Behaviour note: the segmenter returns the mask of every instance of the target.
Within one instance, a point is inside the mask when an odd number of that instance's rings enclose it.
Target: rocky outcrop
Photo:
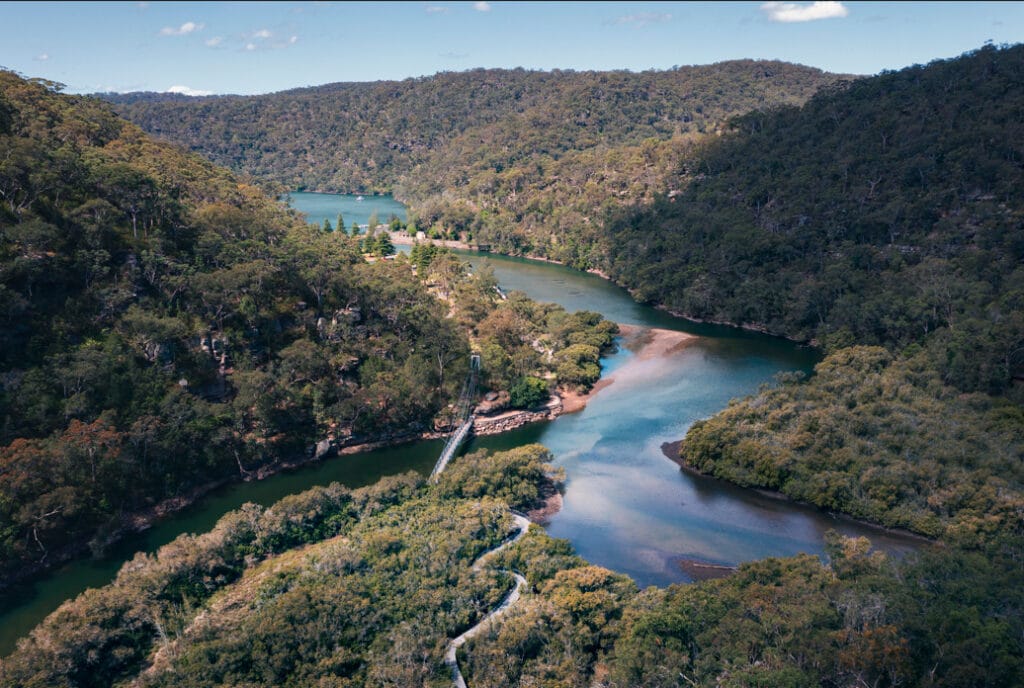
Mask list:
[[[544,407],[533,410],[516,410],[504,412],[493,416],[477,416],[474,421],[473,430],[476,435],[490,435],[497,434],[518,428],[529,423],[547,420],[552,420],[560,415],[564,411],[561,399],[556,396],[552,396]]]

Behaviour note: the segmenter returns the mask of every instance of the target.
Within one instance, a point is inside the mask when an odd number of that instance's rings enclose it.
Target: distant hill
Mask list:
[[[413,205],[422,228],[479,238],[506,252],[544,255],[584,267],[592,266],[593,227],[601,222],[606,207],[648,198],[677,167],[676,160],[703,134],[714,132],[728,117],[753,110],[802,103],[820,88],[842,78],[812,68],[780,62],[743,60],[663,71],[572,72],[481,69],[394,82],[340,83],[264,95],[187,98],[172,94],[102,94],[121,114],[154,135],[186,146],[218,164],[296,189],[344,192],[392,192]]]

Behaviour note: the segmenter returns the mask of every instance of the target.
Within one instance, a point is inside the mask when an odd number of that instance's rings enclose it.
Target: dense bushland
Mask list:
[[[305,458],[326,437],[337,445],[432,431],[461,387],[477,320],[482,320],[490,382],[502,390],[518,378],[542,380],[542,386],[591,384],[599,373],[596,360],[615,328],[594,314],[570,316],[557,307],[535,305],[520,295],[501,302],[491,277],[473,276],[451,254],[416,266],[404,259],[364,261],[359,239],[309,225],[252,186],[192,154],[155,141],[93,99],[61,96],[56,85],[0,74],[0,420],[0,582],[91,547],[98,552],[128,526],[136,512],[203,485],[262,474],[282,462]]]
[[[471,562],[503,539],[511,525],[505,500],[526,509],[551,488],[548,451],[536,444],[492,456],[482,452],[457,459],[435,487],[410,474],[352,492],[336,484],[290,497],[267,509],[250,505],[224,516],[210,534],[182,536],[153,555],[139,555],[125,566],[114,583],[65,603],[0,663],[0,680],[11,686],[226,686],[231,685],[450,686],[442,655],[447,642],[498,604],[513,582],[503,569],[521,571],[529,582],[521,600],[490,629],[460,649],[460,663],[470,685],[652,686],[960,686],[1015,685],[1022,679],[1024,608],[1020,537],[1006,537],[979,553],[937,548],[898,563],[870,550],[867,540],[830,539],[828,565],[807,555],[744,564],[731,578],[640,592],[629,578],[590,564],[537,528],[476,571]]]
[[[706,145],[686,164],[690,183],[679,194],[661,196],[653,205],[622,214],[606,226],[610,274],[645,300],[655,301],[691,317],[748,325],[802,340],[817,340],[830,350],[852,344],[879,344],[898,349],[917,343],[928,345],[944,380],[963,390],[1006,392],[1015,376],[1024,374],[1024,272],[1020,266],[1024,255],[1024,152],[1019,143],[1024,137],[1024,45],[1001,49],[987,47],[958,58],[855,81],[817,94],[806,105],[750,113],[732,121],[732,133]]]
[[[759,108],[801,103],[822,86],[840,78],[815,69],[780,62],[743,60],[641,73],[503,70],[475,70],[393,82],[331,84],[259,96],[223,96],[192,99],[165,94],[104,94],[124,116],[151,133],[186,146],[220,164],[295,189],[368,193],[392,192],[412,205],[417,227],[491,245],[502,252],[541,255],[582,267],[594,267],[600,256],[593,248],[606,208],[649,199],[666,185],[693,141],[713,132],[730,116]]]

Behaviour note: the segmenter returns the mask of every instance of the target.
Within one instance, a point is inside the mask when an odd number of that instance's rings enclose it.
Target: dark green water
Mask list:
[[[604,360],[604,375],[616,374],[616,381],[594,397],[584,411],[503,435],[475,440],[471,446],[500,450],[536,441],[548,445],[569,477],[563,508],[547,528],[553,536],[568,538],[582,555],[594,563],[632,575],[642,587],[689,580],[677,564],[679,557],[726,564],[803,552],[822,554],[822,534],[831,527],[850,535],[867,535],[878,545],[893,551],[912,549],[917,542],[713,480],[687,475],[661,453],[661,444],[682,438],[690,424],[725,407],[730,399],[753,392],[779,371],[811,369],[815,353],[781,340],[729,328],[691,323],[635,303],[625,291],[598,277],[551,264],[478,254],[466,254],[472,263],[490,262],[505,290],[519,289],[539,300],[559,303],[571,310],[594,310],[619,323],[683,331],[700,336],[690,345],[668,357],[641,361],[626,347]],[[205,532],[226,512],[248,502],[269,505],[284,496],[336,480],[352,487],[370,484],[382,476],[412,470],[428,473],[441,449],[441,441],[431,441],[338,458],[256,482],[230,485],[124,543],[104,559],[76,562],[42,579],[4,604],[0,619],[0,656],[9,653],[16,641],[62,602],[89,587],[107,584],[136,550],[152,551],[182,533]],[[332,197],[319,194],[293,194],[298,209],[311,195],[320,203]]]

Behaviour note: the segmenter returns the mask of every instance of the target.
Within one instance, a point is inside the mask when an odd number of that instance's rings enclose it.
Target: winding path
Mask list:
[[[450,641],[445,651],[444,662],[449,668],[452,675],[453,683],[456,688],[468,688],[464,678],[458,666],[457,656],[457,650],[470,639],[482,632],[496,618],[504,613],[520,599],[522,587],[526,585],[526,579],[518,572],[499,569],[512,575],[516,582],[515,586],[506,596],[499,606],[486,616],[477,624]],[[474,571],[482,570],[484,561],[505,548],[517,542],[525,535],[529,528],[530,522],[527,518],[517,513],[511,512],[518,528],[518,534],[478,557],[472,567]]]

